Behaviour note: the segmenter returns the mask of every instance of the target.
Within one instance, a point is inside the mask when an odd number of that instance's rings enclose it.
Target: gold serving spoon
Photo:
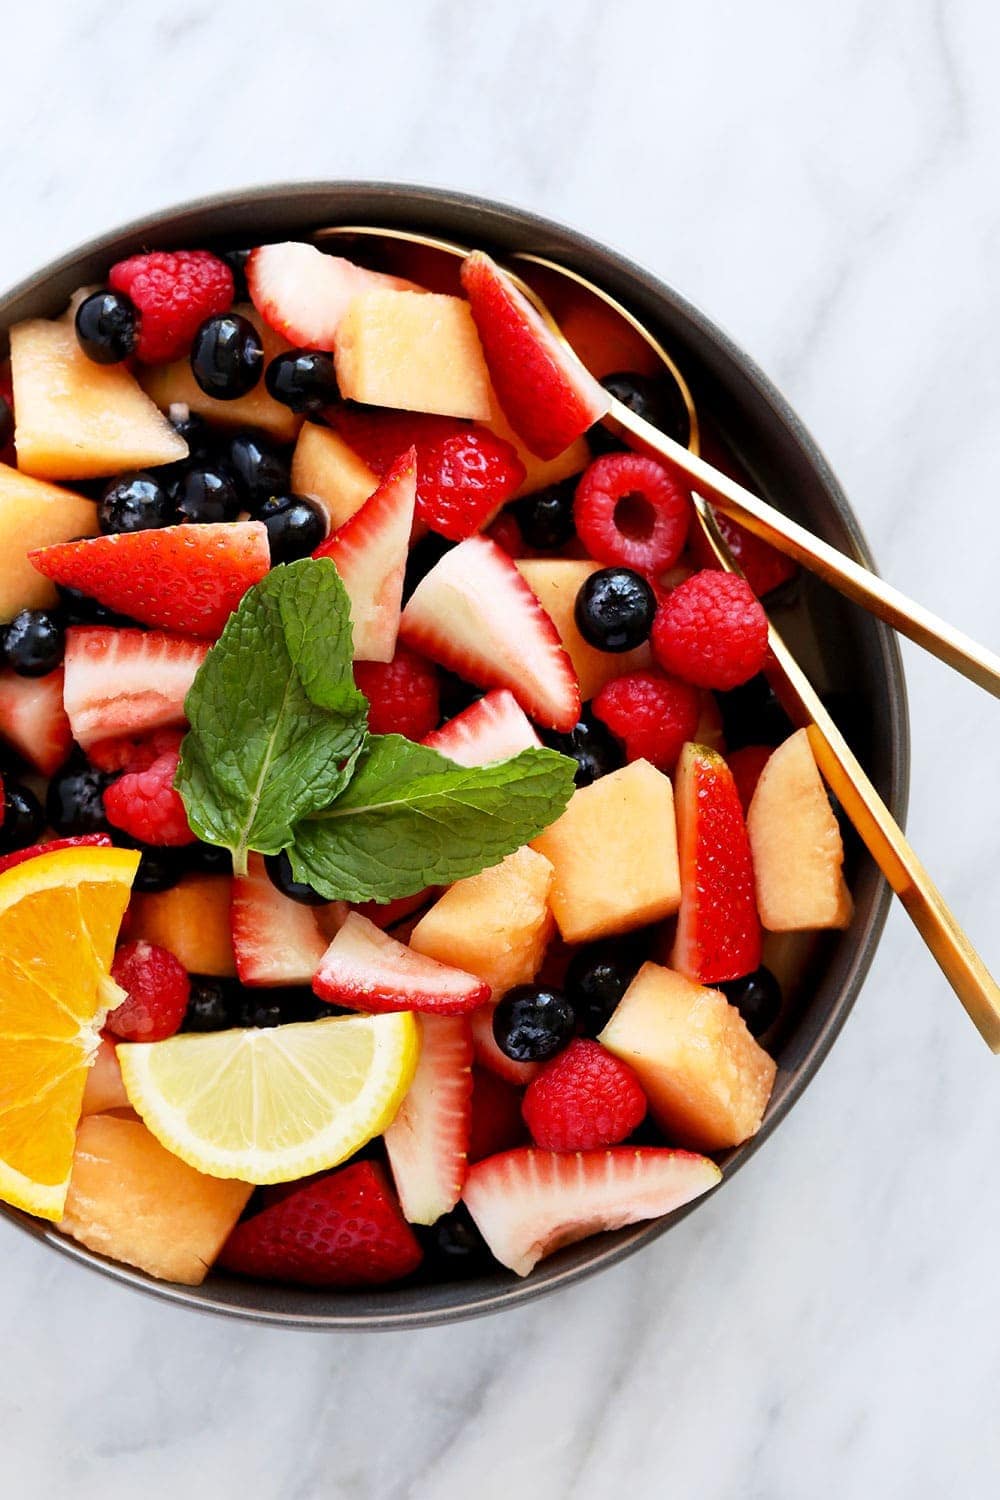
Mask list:
[[[769,623],[769,641],[773,662],[766,675],[791,721],[806,727],[817,763],[848,817],[897,896],[979,1032],[994,1053],[1000,1052],[1000,988],[986,967],[801,668],[773,625]],[[751,526],[747,519],[752,509],[800,535],[811,560],[819,547],[836,559],[839,577],[845,565],[904,604],[910,620],[914,611],[928,621],[935,619],[911,605],[858,564],[817,539],[647,423],[616,400],[608,416],[645,446],[660,452],[707,489],[720,508],[768,541],[777,540],[777,529],[767,521]],[[522,252],[511,257],[570,279],[579,288],[615,312],[639,335],[675,380],[688,411],[693,442],[697,445],[699,429],[694,401],[680,371],[654,335],[609,294],[580,275],[545,258]],[[389,238],[464,259],[470,250],[451,242],[404,230],[357,226],[319,229],[314,238],[356,237]],[[719,564],[728,571],[741,574],[702,494],[693,492],[696,518]],[[989,665],[990,654],[967,642],[979,659],[984,678],[956,662],[965,673],[997,693],[1000,683],[997,670]],[[568,348],[574,353],[535,290],[514,273],[513,278]],[[964,643],[965,638],[938,622],[948,636]],[[729,489],[746,498],[726,505]],[[781,549],[809,564],[789,543]],[[930,648],[949,661],[940,641]],[[841,588],[843,592],[865,604],[860,593]],[[883,619],[890,619],[882,609],[872,610]],[[684,456],[684,463],[675,462],[675,451]]]
[[[843,594],[994,695],[1000,697],[1000,657],[889,584],[855,560],[819,538],[700,457],[697,441],[687,448],[667,436],[614,398],[605,422],[624,431],[684,473],[719,510],[797,562]],[[354,225],[316,230],[314,238],[364,237],[400,241],[463,259],[471,250],[453,242],[400,229]],[[537,255],[520,252],[510,258],[538,266],[571,281],[615,310],[651,348],[656,342],[638,320],[612,298],[576,272]],[[507,271],[575,358],[575,353],[535,289],[506,266]],[[691,399],[677,369],[664,349],[659,352],[688,403]]]

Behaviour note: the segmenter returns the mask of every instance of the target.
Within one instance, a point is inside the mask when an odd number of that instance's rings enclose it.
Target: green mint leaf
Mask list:
[[[296,823],[309,813],[329,805],[349,779],[366,731],[366,701],[352,684],[349,600],[334,566],[327,560],[306,559],[273,570],[247,594],[201,667],[185,702],[191,728],[184,741],[176,785],[184,802],[192,829],[204,841],[231,849],[237,873],[245,872],[248,850],[274,855],[291,842]]]
[[[309,883],[329,899],[387,901],[433,885],[451,883],[495,864],[541,832],[562,813],[574,789],[575,762],[549,749],[528,749],[506,761],[482,767],[462,768],[430,749],[391,735],[370,737],[362,751],[349,785],[331,806],[299,822],[289,853],[295,878]]]

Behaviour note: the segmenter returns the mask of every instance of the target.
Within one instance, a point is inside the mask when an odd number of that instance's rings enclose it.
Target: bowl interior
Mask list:
[[[688,380],[698,408],[751,475],[759,493],[844,551],[870,563],[870,554],[844,495],[814,442],[769,382],[723,332],[672,290],[612,251],[571,231],[521,211],[458,195],[395,185],[343,183],[282,187],[194,203],[113,232],[44,269],[0,300],[0,330],[28,316],[58,314],[76,287],[103,279],[112,261],[143,249],[298,238],[326,224],[365,223],[406,226],[500,252],[515,249],[534,251],[571,266],[613,293],[660,337]],[[526,1282],[506,1274],[446,1285],[413,1285],[383,1292],[324,1293],[257,1284],[215,1274],[195,1290],[165,1285],[94,1255],[23,1214],[4,1208],[5,1216],[64,1253],[135,1287],[206,1310],[301,1326],[390,1327],[436,1323],[517,1304],[604,1267],[659,1235],[687,1212],[577,1244],[543,1262]],[[792,603],[771,613],[832,710],[898,820],[905,811],[908,759],[905,692],[898,649],[891,631],[806,576]],[[777,1083],[763,1128],[755,1139],[727,1155],[727,1179],[782,1120],[830,1047],[857,994],[884,923],[890,893],[870,860],[848,839],[849,877],[857,908],[849,931],[830,935],[805,954],[789,954],[796,979],[780,1028],[769,1044],[779,1063]]]

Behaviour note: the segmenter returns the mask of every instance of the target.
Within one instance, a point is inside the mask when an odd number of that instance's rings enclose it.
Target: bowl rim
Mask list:
[[[727,331],[682,294],[615,247],[559,221],[501,200],[418,183],[344,178],[266,183],[209,194],[151,211],[82,242],[0,292],[0,337],[6,334],[10,306],[88,258],[105,253],[118,241],[139,241],[181,221],[242,206],[252,210],[274,201],[290,207],[301,199],[304,208],[318,196],[370,195],[420,211],[481,211],[518,232],[570,238],[578,254],[612,262],[654,298],[677,312],[736,366],[755,397],[791,435],[817,479],[859,562],[876,568],[866,536],[822,449],[779,390]],[[372,1314],[255,1307],[204,1298],[204,1287],[191,1288],[157,1280],[136,1269],[108,1260],[59,1234],[54,1227],[0,1202],[0,1217],[76,1263],[161,1301],[220,1317],[276,1327],[360,1332],[387,1331],[449,1324],[524,1305],[616,1265],[656,1239],[719,1191],[771,1137],[815,1076],[854,1007],[884,929],[893,893],[879,874],[866,917],[854,943],[835,1005],[823,1020],[808,1051],[801,1057],[781,1098],[754,1138],[738,1148],[717,1188],[671,1215],[634,1226],[627,1241],[609,1243],[597,1236],[588,1260],[441,1307],[384,1310]],[[875,621],[880,671],[890,686],[886,701],[885,742],[888,749],[887,802],[898,822],[904,825],[909,794],[910,742],[907,689],[899,641],[890,627]]]

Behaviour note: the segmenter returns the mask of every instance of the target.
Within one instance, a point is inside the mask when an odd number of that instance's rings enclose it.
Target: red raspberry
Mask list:
[[[546,1150],[557,1151],[588,1150],[618,1144],[636,1129],[646,1115],[647,1100],[633,1070],[595,1041],[577,1038],[528,1085],[521,1110],[536,1144]]]
[[[401,734],[417,742],[438,725],[440,718],[439,687],[436,669],[423,658],[401,646],[390,663],[356,662],[353,668],[356,684],[369,700],[369,729],[372,734]]]
[[[196,838],[189,826],[183,801],[173,785],[180,755],[173,749],[161,755],[147,770],[125,773],[104,792],[105,813],[112,824],[144,843],[161,846],[180,846],[195,842]]]
[[[645,759],[662,771],[672,770],[685,743],[695,737],[701,710],[700,694],[693,686],[654,671],[642,671],[625,675],[606,683],[593,700],[593,712],[625,745],[627,761]]]
[[[768,624],[766,614],[745,580],[733,574],[706,569],[697,573],[673,590],[657,611],[651,637],[654,654],[664,670],[698,686],[719,691],[732,690],[761,671],[768,651]]]
[[[138,772],[147,770],[162,756],[171,751],[178,751],[185,732],[172,728],[161,728],[145,736],[116,736],[98,741],[89,747],[86,754],[91,765],[105,773]]]
[[[151,364],[172,361],[188,354],[196,331],[204,319],[229,311],[234,299],[234,280],[229,266],[209,251],[154,252],[131,257],[112,266],[108,279],[111,288],[129,296],[139,311],[137,356],[140,361]]]
[[[574,514],[578,535],[593,559],[606,565],[624,565],[649,576],[673,567],[685,546],[692,512],[690,496],[660,462],[638,454],[627,452],[604,455],[592,462],[579,481],[574,502]]]
[[[190,982],[186,971],[174,954],[167,950],[144,941],[136,941],[118,948],[111,969],[112,978],[127,993],[127,998],[108,1014],[105,1025],[117,1039],[135,1042],[155,1042],[174,1035],[179,1029],[186,1013],[190,991]]]
[[[744,814],[748,811],[749,805],[762,771],[773,752],[773,747],[766,745],[749,745],[729,753],[726,758],[733,776]]]

